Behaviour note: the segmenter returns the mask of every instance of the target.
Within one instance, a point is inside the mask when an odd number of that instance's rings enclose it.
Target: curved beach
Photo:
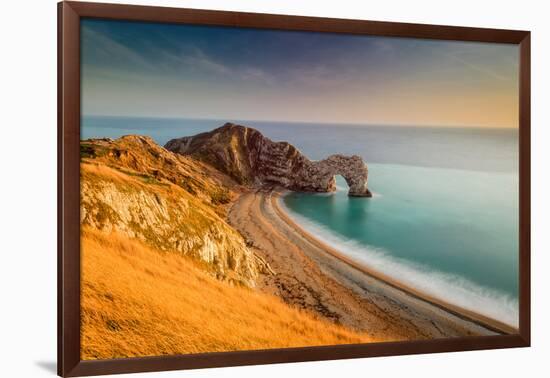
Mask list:
[[[251,249],[266,260],[274,270],[276,274],[262,276],[260,283],[261,290],[278,296],[291,305],[307,310],[342,325],[368,334],[378,339],[387,341],[480,335],[490,335],[498,333],[516,333],[516,330],[502,323],[457,307],[423,294],[367,267],[351,259],[317,239],[294,222],[278,204],[281,191],[259,191],[243,193],[230,210],[228,221],[244,235]]]

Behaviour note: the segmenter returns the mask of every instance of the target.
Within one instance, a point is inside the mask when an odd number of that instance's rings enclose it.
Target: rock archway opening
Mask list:
[[[335,174],[334,177],[336,188],[337,192],[338,191],[348,192],[350,187],[350,186],[345,177],[339,174]]]

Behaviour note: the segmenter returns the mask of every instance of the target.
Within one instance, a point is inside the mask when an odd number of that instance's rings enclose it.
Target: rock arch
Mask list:
[[[239,183],[247,186],[268,188],[281,187],[291,190],[309,192],[330,192],[336,190],[335,175],[342,175],[350,187],[347,195],[361,197],[371,197],[371,193],[367,187],[368,169],[362,158],[356,155],[348,156],[336,154],[319,161],[311,161],[295,147],[287,142],[274,142],[264,136],[257,130],[243,126],[227,123],[224,126],[202,134],[170,140],[165,146],[166,149],[179,154],[192,156],[211,165],[230,176]]]
[[[335,175],[341,175],[346,181],[349,187],[348,195],[359,197],[371,197],[372,195],[367,186],[368,172],[368,168],[360,156],[355,155],[351,156],[337,155],[332,155],[327,158],[319,161],[315,161],[311,163],[313,167],[313,174],[308,179],[319,183],[321,191],[329,192],[336,190],[335,181]]]

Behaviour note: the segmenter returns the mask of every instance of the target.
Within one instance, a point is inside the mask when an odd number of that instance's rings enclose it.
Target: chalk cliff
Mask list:
[[[273,142],[255,129],[230,123],[221,127],[206,133],[170,140],[164,147],[170,151],[183,155],[187,155],[209,164],[232,177],[241,184],[258,187],[266,187],[281,186],[290,190],[310,192],[330,192],[335,190],[335,175],[342,175],[349,185],[349,196],[370,197],[371,193],[367,187],[368,168],[360,156],[332,155],[320,161],[311,161],[292,145],[286,142]]]
[[[116,140],[104,139],[81,141],[81,225],[102,231],[107,234],[114,232],[139,240],[162,251],[180,253],[201,261],[209,272],[220,280],[253,287],[260,273],[270,274],[271,270],[265,261],[251,251],[242,236],[224,221],[226,206],[235,195],[236,182],[209,166],[191,158],[174,154],[157,145],[151,138],[139,136],[126,136]]]

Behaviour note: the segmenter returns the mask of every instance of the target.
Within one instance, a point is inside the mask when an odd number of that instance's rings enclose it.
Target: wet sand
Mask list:
[[[296,224],[278,205],[279,191],[260,191],[242,193],[228,214],[228,222],[243,234],[252,250],[267,261],[274,270],[275,275],[263,275],[259,280],[259,289],[282,298],[285,302],[352,329],[366,333],[375,338],[388,341],[483,335],[491,335],[499,333],[514,333],[513,329],[490,319],[465,311],[416,292],[355,262],[321,242]]]

